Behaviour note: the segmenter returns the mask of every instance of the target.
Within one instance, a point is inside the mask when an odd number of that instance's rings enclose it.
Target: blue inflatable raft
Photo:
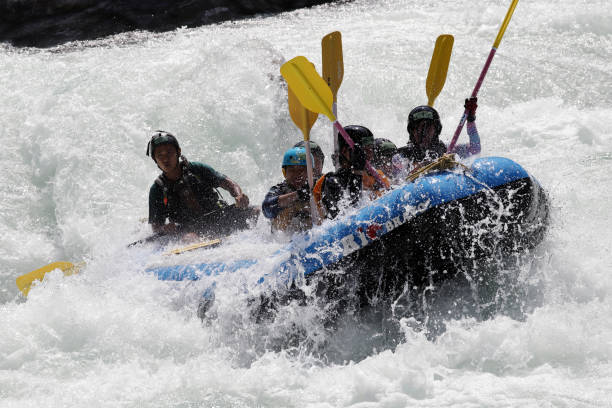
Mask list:
[[[350,215],[338,218],[295,239],[281,251],[283,255],[274,274],[261,276],[258,283],[289,288],[296,282],[325,282],[323,291],[329,296],[334,296],[334,287],[346,284],[347,275],[355,285],[360,302],[367,302],[374,298],[395,297],[407,287],[420,287],[433,284],[454,275],[463,268],[479,259],[504,256],[531,248],[541,241],[546,230],[548,218],[547,196],[539,183],[514,161],[499,156],[476,159],[469,169],[458,168],[425,174],[414,181],[397,188]],[[147,270],[162,280],[198,280],[205,276],[216,276],[246,268],[253,268],[258,260],[241,260],[228,263],[221,262],[152,267]],[[343,274],[329,272],[337,270],[351,271]]]

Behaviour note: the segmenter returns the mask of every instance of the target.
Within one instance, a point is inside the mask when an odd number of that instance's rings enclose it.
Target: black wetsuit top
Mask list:
[[[407,145],[399,148],[398,151],[399,154],[412,162],[432,161],[437,159],[441,157],[445,154],[447,149],[446,145],[443,142],[439,141],[431,147],[427,149],[416,145],[411,142],[408,142]]]
[[[342,168],[335,172],[326,173],[322,191],[321,200],[325,209],[328,218],[335,218],[338,214],[341,208],[340,201],[344,199],[351,205],[357,205],[361,197],[362,185],[362,176],[355,174],[348,168]]]
[[[197,223],[202,216],[215,211],[227,205],[220,198],[216,189],[226,177],[209,166],[198,162],[188,162],[182,161],[180,164],[183,170],[181,178],[175,181],[169,180],[164,174],[160,175],[150,189],[149,198],[149,224],[165,225],[167,219],[173,222],[187,227]]]

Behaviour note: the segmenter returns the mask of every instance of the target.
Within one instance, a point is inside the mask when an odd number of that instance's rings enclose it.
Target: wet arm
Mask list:
[[[284,194],[278,194],[279,190],[275,188],[272,188],[265,198],[262,204],[262,210],[264,214],[267,218],[276,218],[282,209],[289,207],[293,203],[299,200],[298,192],[292,192]]]
[[[479,133],[478,133],[475,121],[468,121],[466,125],[467,131],[469,138],[469,144],[464,144],[456,146],[455,151],[459,156],[464,158],[473,155],[477,154],[481,152],[481,147]]]
[[[239,185],[230,179],[231,178],[227,177],[219,181],[219,186],[224,189],[228,191],[236,201],[237,207],[241,208],[245,208],[248,206],[249,202],[248,196],[243,193]]]

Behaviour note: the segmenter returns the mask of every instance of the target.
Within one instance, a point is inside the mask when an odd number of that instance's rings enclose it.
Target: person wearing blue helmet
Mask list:
[[[325,156],[320,146],[314,141],[310,140],[308,143],[310,144],[311,152],[314,159],[313,176],[314,180],[318,180],[322,175],[322,171],[324,164]],[[301,141],[297,143],[292,147],[305,147],[306,141]]]
[[[175,136],[168,132],[159,130],[153,134],[147,146],[146,154],[152,158],[162,172],[150,188],[149,197],[149,222],[157,235],[178,235],[184,238],[197,239],[198,235],[211,236],[227,235],[235,230],[248,228],[247,220],[257,217],[259,209],[249,206],[249,197],[243,193],[239,185],[223,174],[202,163],[188,161],[181,153],[181,149]],[[228,191],[235,198],[235,205],[228,205],[221,197],[216,189],[220,187]]]
[[[307,177],[306,151],[304,147],[292,147],[284,153],[281,169],[285,180],[271,188],[265,197],[262,206],[263,215],[270,219],[273,231],[282,231],[290,233],[304,231],[312,227],[312,222],[310,208],[310,192]]]

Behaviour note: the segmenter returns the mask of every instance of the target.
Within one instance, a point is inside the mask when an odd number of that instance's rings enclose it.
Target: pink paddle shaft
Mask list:
[[[471,96],[472,98],[476,97],[487,73],[497,49],[494,46],[491,50],[489,55],[479,77]],[[467,118],[467,109],[465,109],[458,126],[448,147],[447,153],[451,153],[454,149],[455,145],[464,125]]]
[[[337,120],[333,124],[334,126],[342,136],[351,149],[353,149],[355,145],[350,137],[343,128]],[[387,186],[380,175],[376,170],[370,163],[367,159],[366,162],[366,169],[370,175],[374,177],[381,186]]]

